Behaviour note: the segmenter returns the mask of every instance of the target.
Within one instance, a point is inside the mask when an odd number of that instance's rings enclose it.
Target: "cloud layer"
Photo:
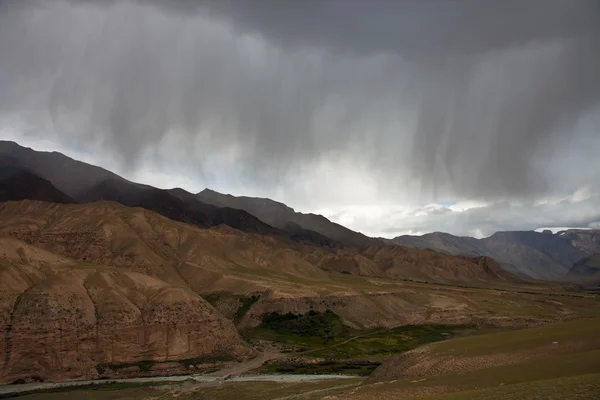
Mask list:
[[[593,195],[600,193],[599,127],[600,93],[600,5],[593,0],[459,1],[264,0],[142,1],[3,1],[0,9],[0,132],[17,132],[22,141],[49,140],[66,151],[93,155],[108,167],[132,176],[186,177],[185,182],[229,192],[274,197],[304,211],[329,210],[330,215],[355,222],[371,214],[372,223],[350,222],[351,227],[374,233],[441,230],[463,233],[478,229],[486,234],[508,227],[536,228],[546,215],[571,207],[557,200],[550,208],[539,207],[543,199],[563,199],[586,187]],[[456,202],[475,201],[492,208],[469,212],[409,215],[402,212],[449,200]],[[596,201],[587,212],[562,212],[561,224],[592,223],[600,206]],[[487,212],[495,217],[469,216]]]

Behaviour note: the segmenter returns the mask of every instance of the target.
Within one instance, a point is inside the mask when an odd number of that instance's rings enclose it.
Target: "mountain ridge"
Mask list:
[[[437,232],[418,236],[403,235],[390,240],[394,243],[417,248],[429,248],[449,254],[458,255],[485,255],[494,259],[502,265],[504,269],[520,275],[540,279],[560,280],[566,279],[569,271],[574,263],[594,251],[600,251],[600,231],[573,229],[553,234],[545,232],[525,231],[499,231],[488,237],[480,239],[456,236],[446,233]]]
[[[355,232],[341,225],[331,221],[322,215],[311,213],[303,213],[297,212],[292,208],[280,202],[267,198],[263,198],[243,196],[234,196],[230,194],[223,194],[208,188],[196,194],[199,199],[210,204],[242,209],[254,215],[263,221],[270,225],[283,230],[289,230],[288,223],[292,223],[306,230],[312,231],[346,245],[362,247],[371,245],[377,243],[381,243],[379,239],[369,237],[359,232]]]
[[[26,170],[20,170],[0,179],[0,202],[5,201],[28,200],[35,200],[59,203],[75,203],[77,202],[56,188],[51,182],[36,175]]]
[[[246,232],[255,232],[268,235],[284,236],[294,241],[332,248],[347,246],[361,248],[389,243],[424,249],[430,248],[445,254],[475,257],[486,256],[493,258],[505,270],[525,278],[560,280],[565,278],[575,262],[600,248],[600,234],[575,229],[563,231],[556,234],[527,231],[501,231],[483,239],[434,232],[421,236],[400,236],[393,239],[372,238],[331,221],[322,215],[296,212],[293,208],[272,199],[223,194],[207,188],[195,195],[181,188],[163,189],[129,181],[103,168],[81,162],[57,152],[41,152],[21,146],[14,142],[0,141],[0,177],[12,174],[23,169],[43,179],[70,198],[78,202],[88,202],[111,199],[127,206],[147,208],[175,220],[207,228],[224,224]],[[40,200],[46,199],[30,195],[25,197]]]

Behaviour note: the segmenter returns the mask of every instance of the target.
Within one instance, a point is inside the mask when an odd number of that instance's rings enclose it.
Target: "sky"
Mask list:
[[[368,235],[385,237],[438,231],[482,237],[500,230],[526,230],[544,227],[600,227],[600,3],[591,0],[173,0],[0,0],[0,137],[40,150],[54,150],[111,170],[127,178],[165,188],[180,186],[194,193],[207,187],[225,193],[273,198],[303,212],[315,212]]]

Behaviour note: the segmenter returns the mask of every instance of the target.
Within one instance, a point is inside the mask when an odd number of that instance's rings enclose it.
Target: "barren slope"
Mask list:
[[[490,237],[479,239],[468,237],[459,237],[445,233],[437,232],[420,236],[400,236],[390,240],[394,243],[416,248],[430,248],[447,254],[472,256],[483,255],[493,258],[506,270],[524,277],[532,277],[537,279],[562,280],[574,262],[589,254],[589,250],[598,246],[598,236],[592,231],[569,230],[557,234],[528,231],[515,231],[497,232]]]
[[[0,338],[0,382],[10,382],[20,379],[56,379],[93,378],[98,376],[97,365],[109,363],[133,363],[145,360],[163,361],[220,356],[237,357],[249,355],[249,350],[242,346],[234,326],[198,295],[192,291],[143,274],[106,267],[82,265],[10,237],[1,237],[0,242],[0,324],[2,331]]]
[[[0,203],[1,270],[2,376],[4,381],[33,376],[60,378],[93,376],[97,364],[150,360],[171,360],[224,354],[231,356],[244,354],[234,327],[198,295],[208,298],[219,312],[236,321],[239,326],[257,326],[265,313],[302,313],[331,310],[354,328],[426,323],[487,323],[510,326],[544,323],[589,314],[589,300],[560,291],[558,287],[519,281],[486,258],[462,259],[433,252],[393,246],[374,246],[363,251],[303,245],[284,238],[244,233],[226,226],[204,229],[173,221],[145,209],[129,208],[110,202],[66,205],[29,201]],[[410,281],[406,279],[459,284],[472,287],[458,287]]]
[[[134,209],[107,202],[77,205],[62,205],[28,201],[3,203],[0,207],[0,232],[81,263],[113,266],[155,277],[173,285],[185,288],[210,298],[220,311],[232,318],[242,307],[242,300],[253,295],[261,296],[238,318],[240,325],[257,325],[265,312],[308,312],[311,307],[318,310],[332,309],[353,326],[389,326],[430,321],[463,322],[470,320],[487,320],[491,317],[504,321],[546,320],[572,314],[584,305],[575,304],[557,308],[553,303],[536,299],[535,312],[530,312],[526,306],[532,302],[531,295],[514,294],[514,302],[524,307],[506,308],[503,292],[497,292],[494,288],[523,291],[557,291],[558,287],[520,281],[485,258],[463,259],[426,250],[411,249],[398,246],[373,246],[361,252],[351,248],[330,248],[299,244],[287,239],[246,233],[224,226],[211,229],[203,229],[173,221],[143,209]],[[435,283],[462,285],[471,288],[453,288]]]
[[[198,229],[192,226],[175,222],[144,209],[123,207],[109,202],[66,206],[40,202],[24,201],[4,203],[0,208],[1,230],[28,242],[73,259],[88,262],[128,267],[179,284],[184,283],[180,275],[191,266],[219,272],[242,272],[246,268],[251,268],[254,275],[260,275],[261,269],[277,274],[287,274],[314,279],[325,278],[330,271],[370,277],[421,280],[446,283],[483,284],[502,280],[519,281],[516,277],[496,267],[484,267],[479,260],[444,255],[430,250],[411,249],[399,246],[382,245],[369,247],[362,251],[352,248],[329,248],[299,244],[284,238],[243,233],[225,226],[214,229]]]

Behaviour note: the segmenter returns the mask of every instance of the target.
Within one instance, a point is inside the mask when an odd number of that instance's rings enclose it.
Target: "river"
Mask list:
[[[231,382],[249,382],[253,381],[270,382],[285,382],[287,383],[317,381],[322,380],[356,378],[356,376],[342,375],[295,375],[265,374],[263,375],[256,375],[236,376],[228,378],[202,375],[188,375],[157,377],[148,377],[130,378],[99,380],[92,380],[57,382],[44,382],[23,384],[7,385],[0,386],[0,395],[14,394],[39,390],[92,385],[97,385],[113,383],[137,383],[160,382],[182,382],[188,380],[200,383],[220,382],[224,383]]]

